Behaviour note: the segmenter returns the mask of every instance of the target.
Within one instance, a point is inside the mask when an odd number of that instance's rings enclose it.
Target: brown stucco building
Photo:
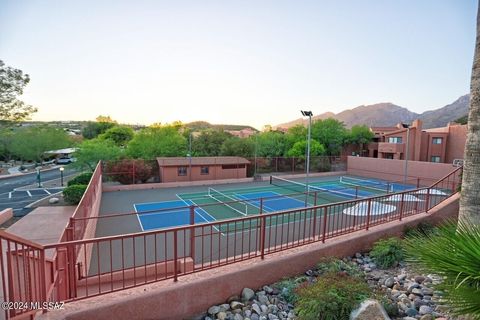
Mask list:
[[[416,119],[409,128],[404,128],[401,123],[394,127],[373,127],[369,129],[375,134],[374,142],[368,144],[368,156],[376,158],[396,159],[403,160],[408,156],[408,160],[447,163],[452,163],[454,159],[463,159],[463,154],[466,140],[467,130],[467,126],[454,123],[449,123],[446,127],[427,129],[422,130],[422,122]],[[408,136],[408,152],[407,151],[407,134]]]
[[[247,174],[247,166],[250,162],[246,159],[241,157],[162,157],[157,159],[159,167],[160,182],[167,182],[194,181],[207,180],[236,179],[246,178]]]

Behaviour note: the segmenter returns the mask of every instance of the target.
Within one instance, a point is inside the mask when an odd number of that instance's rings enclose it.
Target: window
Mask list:
[[[201,168],[201,175],[208,175],[209,173],[209,168],[208,166],[204,166],[202,167]]]
[[[186,176],[187,174],[187,167],[178,167],[178,176]]]
[[[222,165],[222,169],[230,169],[245,168],[245,164],[231,164],[227,165]]]
[[[432,144],[438,144],[436,145],[441,144],[442,144],[443,140],[444,139],[440,137],[436,137],[432,139]]]
[[[402,143],[402,137],[389,137],[388,140],[389,143],[398,143],[396,144]]]
[[[439,163],[440,161],[440,156],[432,156],[431,158],[431,162],[434,162]]]

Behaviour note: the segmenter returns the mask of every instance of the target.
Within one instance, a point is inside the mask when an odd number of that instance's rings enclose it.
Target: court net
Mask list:
[[[296,191],[297,192],[320,192],[321,195],[331,195],[332,201],[339,200],[351,199],[362,198],[356,194],[355,190],[352,190],[352,192],[348,192],[348,190],[336,190],[325,188],[318,186],[313,186],[309,185],[307,190],[306,184],[274,176],[270,176],[270,184],[280,187]]]
[[[393,192],[394,190],[393,191],[394,186],[388,182],[376,181],[365,179],[349,177],[345,176],[341,176],[340,179],[340,183],[353,186],[366,188],[367,189],[371,189],[377,192],[385,193]]]
[[[247,216],[248,212],[248,208],[247,204],[240,202],[239,201],[239,200],[225,194],[213,188],[209,187],[208,190],[208,195],[209,197],[236,212],[244,216]]]

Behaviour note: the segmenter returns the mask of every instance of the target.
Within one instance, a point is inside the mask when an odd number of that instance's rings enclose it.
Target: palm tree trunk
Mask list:
[[[477,14],[477,32],[474,58],[472,70],[470,101],[467,138],[464,155],[464,169],[463,173],[461,197],[460,204],[459,219],[466,220],[473,224],[480,225],[480,118],[479,120],[480,112],[480,4]]]

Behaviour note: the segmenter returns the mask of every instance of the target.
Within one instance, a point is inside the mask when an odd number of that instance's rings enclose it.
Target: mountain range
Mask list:
[[[468,94],[459,98],[452,103],[441,108],[424,112],[420,114],[411,111],[404,107],[399,106],[392,103],[381,103],[369,105],[362,105],[352,109],[346,110],[336,114],[331,112],[327,112],[313,117],[312,120],[331,118],[341,121],[349,128],[355,125],[380,126],[394,126],[400,122],[409,123],[417,119],[422,120],[424,129],[446,126],[448,122],[451,122],[468,114],[469,100]],[[288,128],[300,124],[306,124],[308,120],[300,118],[295,120],[274,126],[277,128]]]

